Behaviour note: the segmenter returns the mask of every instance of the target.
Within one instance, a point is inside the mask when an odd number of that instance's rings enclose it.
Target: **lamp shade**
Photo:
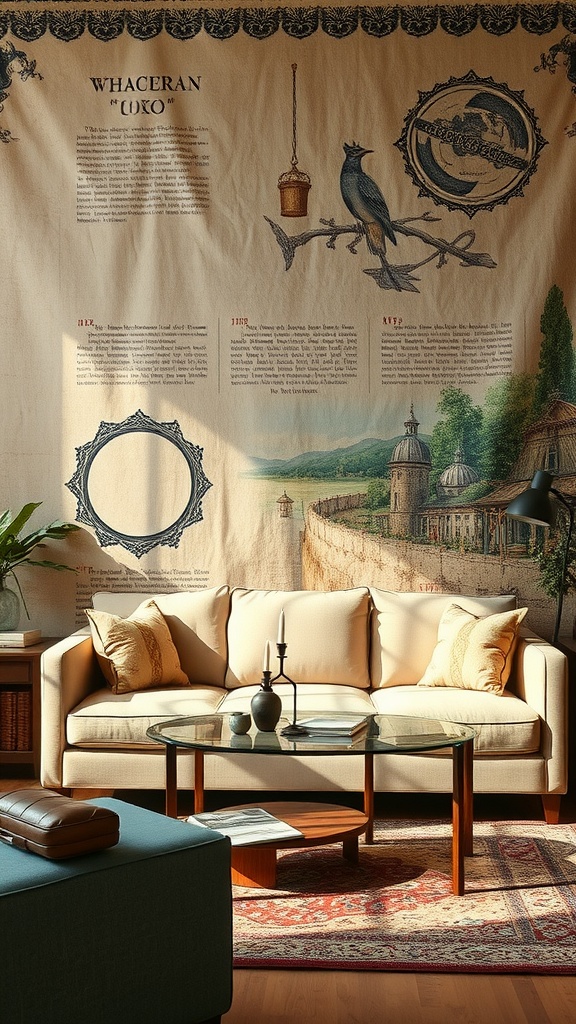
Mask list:
[[[551,474],[540,469],[534,475],[530,487],[517,496],[507,507],[506,514],[512,518],[539,526],[553,526],[556,518],[556,503],[550,493],[552,483],[554,478]]]

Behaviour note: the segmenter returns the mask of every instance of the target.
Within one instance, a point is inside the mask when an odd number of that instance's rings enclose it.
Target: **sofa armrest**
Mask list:
[[[568,769],[568,658],[554,646],[535,634],[524,634],[519,637],[515,658],[515,666],[510,688],[541,717],[541,752],[546,761],[548,776],[548,792],[566,793]]]
[[[40,779],[42,786],[62,788],[62,756],[66,743],[66,719],[69,712],[94,690],[103,685],[103,679],[95,655],[89,631],[81,630],[58,642],[43,654],[41,664],[41,762]]]

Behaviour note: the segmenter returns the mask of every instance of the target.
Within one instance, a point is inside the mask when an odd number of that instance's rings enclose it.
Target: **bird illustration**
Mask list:
[[[342,197],[348,209],[358,222],[363,225],[369,250],[384,261],[386,250],[386,237],[395,245],[396,240],[386,202],[379,187],[373,179],[363,171],[361,161],[365,155],[374,152],[353,142],[352,145],[344,144],[345,157],[340,176],[340,185]]]

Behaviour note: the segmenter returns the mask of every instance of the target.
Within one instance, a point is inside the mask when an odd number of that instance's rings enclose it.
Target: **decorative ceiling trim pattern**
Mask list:
[[[304,39],[320,31],[333,38],[345,38],[360,30],[371,36],[382,38],[400,30],[413,37],[423,37],[439,29],[453,36],[464,36],[479,27],[491,35],[504,36],[519,27],[532,34],[543,35],[560,27],[568,32],[576,32],[576,5],[563,3],[541,4],[509,4],[434,5],[348,6],[256,7],[244,8],[233,6],[210,9],[195,6],[167,9],[160,7],[133,10],[127,9],[134,0],[124,0],[122,9],[96,10],[87,5],[75,5],[75,0],[56,0],[68,7],[60,11],[40,0],[28,0],[27,8],[7,11],[0,15],[0,38],[9,33],[18,39],[27,42],[35,41],[48,32],[60,41],[71,42],[87,32],[100,41],[111,41],[126,32],[133,38],[146,41],[164,32],[180,40],[192,39],[202,30],[215,39],[223,40],[231,38],[241,31],[255,39],[269,38],[281,30],[291,38]],[[11,1],[0,0],[0,6]]]

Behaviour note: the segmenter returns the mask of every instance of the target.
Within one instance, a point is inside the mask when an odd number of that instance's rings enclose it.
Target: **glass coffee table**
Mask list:
[[[165,745],[166,763],[166,815],[177,817],[177,749],[194,749],[194,814],[204,811],[204,757],[209,753],[282,756],[359,756],[364,758],[364,812],[331,804],[291,801],[257,804],[301,831],[302,838],[232,848],[232,875],[234,883],[274,888],[277,850],[342,842],[344,856],[354,861],[358,856],[358,836],[364,832],[366,843],[373,843],[374,799],[374,757],[380,754],[400,755],[447,749],[452,751],[453,771],[452,815],[452,878],[454,895],[464,894],[464,857],[473,853],[473,748],[475,732],[471,727],[445,721],[396,716],[369,715],[365,729],[349,738],[283,736],[280,731],[289,721],[281,718],[275,732],[257,732],[255,725],[246,735],[237,735],[230,729],[228,713],[174,719],[151,726],[147,731],[148,737]],[[309,718],[323,713],[306,712]],[[330,719],[338,720],[338,715],[329,714]]]

